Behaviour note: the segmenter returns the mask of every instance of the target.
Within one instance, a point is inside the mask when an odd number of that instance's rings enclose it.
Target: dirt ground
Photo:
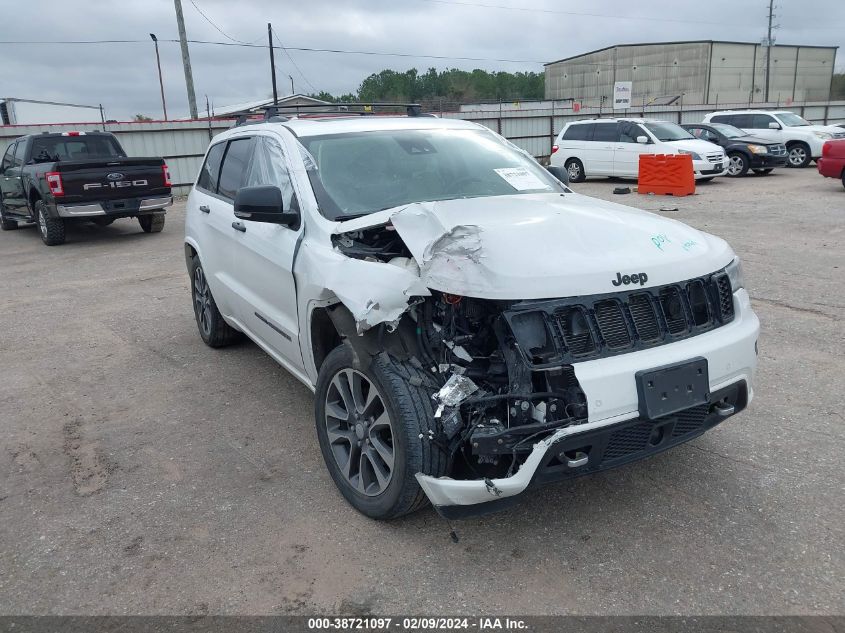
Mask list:
[[[66,246],[46,248],[32,228],[0,234],[0,343],[2,443],[0,463],[0,614],[105,614],[516,613],[527,614],[842,614],[845,588],[845,359],[845,282],[845,189],[811,169],[702,184],[694,198],[612,195],[616,182],[597,180],[574,186],[579,192],[651,210],[678,207],[663,214],[726,238],[744,259],[747,284],[762,325],[756,398],[747,411],[693,442],[639,464],[531,492],[520,506],[503,513],[455,524],[460,542],[450,540],[449,526],[430,509],[388,524],[369,521],[345,504],[324,468],[315,437],[311,393],[251,343],[217,351],[202,345],[194,322],[182,249],[183,202],[174,206],[162,235],[143,235],[135,221],[122,220],[105,229],[85,224],[70,230]]]

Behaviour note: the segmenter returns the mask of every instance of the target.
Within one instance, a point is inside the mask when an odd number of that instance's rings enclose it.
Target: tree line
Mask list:
[[[385,69],[366,78],[359,87],[356,94],[332,95],[324,91],[310,96],[330,102],[354,101],[371,102],[383,101],[388,102],[466,102],[493,100],[511,101],[519,99],[544,99],[544,74],[531,72],[490,72],[479,69],[468,71],[454,69],[438,70],[430,67],[424,74],[413,68],[404,72]]]

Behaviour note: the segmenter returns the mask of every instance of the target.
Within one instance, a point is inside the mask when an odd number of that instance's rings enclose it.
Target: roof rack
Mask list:
[[[311,116],[315,117],[328,116],[367,116],[377,114],[377,109],[382,110],[382,114],[387,114],[387,110],[404,110],[407,117],[434,117],[435,115],[422,112],[422,106],[417,103],[367,102],[338,102],[336,103],[322,103],[295,105],[271,105],[263,109],[263,117],[259,119],[250,119],[247,114],[241,114],[237,117],[235,126],[255,124],[270,122],[282,122],[290,120],[287,116],[280,115],[280,110],[285,110],[285,114],[301,118]]]

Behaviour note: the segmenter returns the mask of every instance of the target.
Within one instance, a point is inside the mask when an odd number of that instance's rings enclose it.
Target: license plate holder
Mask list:
[[[651,420],[678,412],[682,410],[709,402],[709,379],[707,359],[703,357],[697,357],[692,359],[652,369],[636,372],[635,376],[639,400],[639,410],[641,418]]]

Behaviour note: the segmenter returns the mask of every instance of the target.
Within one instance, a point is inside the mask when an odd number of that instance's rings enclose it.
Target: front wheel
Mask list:
[[[139,223],[142,229],[146,233],[157,233],[163,230],[165,222],[165,215],[162,213],[155,214],[141,215],[137,217]]]
[[[44,244],[50,246],[63,244],[66,238],[65,231],[65,224],[63,218],[53,218],[48,215],[46,205],[42,200],[38,200],[35,204],[36,217],[38,224],[41,237]]]
[[[385,354],[374,357],[368,367],[356,367],[349,344],[344,344],[331,351],[320,368],[315,395],[315,418],[317,435],[323,457],[333,481],[343,496],[355,509],[371,518],[383,520],[399,517],[421,508],[427,500],[414,475],[419,472],[438,477],[446,473],[446,455],[429,440],[429,431],[435,431],[430,392],[419,384],[426,384],[418,369],[407,363],[401,363]]]
[[[809,146],[801,141],[787,145],[788,157],[788,166],[794,168],[801,168],[805,167],[811,162],[812,158]]]
[[[583,182],[586,177],[582,162],[576,158],[571,158],[566,161],[565,166],[568,172],[570,182],[574,183]]]
[[[733,177],[738,177],[745,176],[749,169],[749,160],[745,155],[739,152],[733,152],[728,155],[729,163],[727,173],[728,176]]]

